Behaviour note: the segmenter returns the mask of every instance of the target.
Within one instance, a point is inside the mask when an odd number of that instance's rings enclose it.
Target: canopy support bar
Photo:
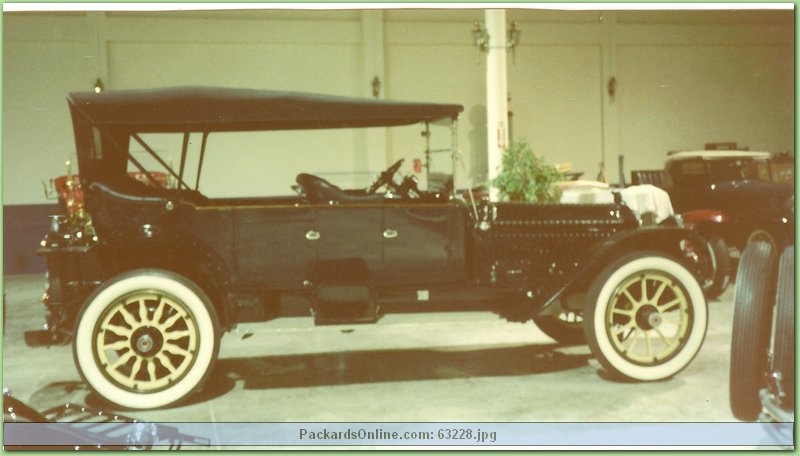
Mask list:
[[[151,147],[143,141],[139,135],[133,132],[132,136],[157,162],[175,178],[178,179],[178,188],[183,188],[181,187],[190,188],[182,180],[181,176],[175,173],[169,165],[163,161]],[[149,178],[155,183],[157,183],[157,181],[145,171]],[[135,160],[129,152],[128,155],[131,160],[136,164]]]

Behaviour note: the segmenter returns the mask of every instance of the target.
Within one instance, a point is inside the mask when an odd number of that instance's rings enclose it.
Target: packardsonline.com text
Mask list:
[[[343,443],[348,444],[371,443],[378,441],[388,442],[393,441],[414,441],[418,443],[426,442],[431,444],[454,443],[463,444],[469,442],[479,444],[495,443],[497,439],[497,433],[468,428],[444,428],[431,431],[388,431],[381,428],[369,429],[364,428],[340,430],[316,429],[315,430],[299,428],[299,437],[300,441],[314,441],[318,443],[326,442],[330,444]]]

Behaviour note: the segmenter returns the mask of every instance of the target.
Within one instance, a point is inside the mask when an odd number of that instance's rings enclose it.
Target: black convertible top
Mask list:
[[[170,88],[109,91],[100,93],[88,92],[69,93],[68,100],[72,114],[95,126],[140,132],[231,131],[316,129],[396,126],[456,118],[463,109],[462,105],[389,101],[292,92],[210,87],[176,87]]]

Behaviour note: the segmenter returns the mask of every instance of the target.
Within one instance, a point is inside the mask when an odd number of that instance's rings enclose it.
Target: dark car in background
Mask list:
[[[776,251],[794,240],[794,194],[793,179],[784,176],[778,177],[772,162],[772,155],[767,152],[743,151],[685,151],[670,154],[665,165],[667,190],[677,213],[683,213],[701,210],[716,210],[721,212],[721,216],[718,234],[722,236],[727,244],[742,251],[749,240],[760,238],[772,243]]]
[[[68,102],[74,126],[78,164],[77,185],[69,185],[65,213],[51,217],[50,229],[38,250],[48,261],[45,334],[51,343],[71,341],[76,364],[83,379],[105,399],[127,408],[157,408],[182,400],[203,384],[217,355],[222,334],[241,322],[270,320],[287,314],[298,300],[317,325],[373,323],[389,312],[492,311],[511,322],[533,321],[554,340],[587,344],[609,375],[641,381],[661,380],[677,374],[695,357],[705,336],[708,310],[701,286],[710,258],[698,233],[678,226],[641,227],[632,211],[619,201],[608,204],[541,205],[491,202],[420,189],[413,177],[398,178],[402,160],[398,160],[365,189],[344,189],[307,170],[296,171],[296,194],[216,198],[203,194],[200,175],[219,172],[202,164],[215,146],[228,146],[213,152],[232,165],[254,167],[252,159],[238,160],[252,143],[235,139],[239,133],[287,130],[327,130],[415,125],[445,127],[454,159],[458,154],[456,121],[463,108],[456,104],[401,102],[255,90],[192,87],[69,94]],[[311,150],[278,150],[256,146],[265,167],[285,167],[289,156],[327,152],[323,143]],[[164,154],[181,158],[173,167]],[[168,186],[154,172],[166,173]]]

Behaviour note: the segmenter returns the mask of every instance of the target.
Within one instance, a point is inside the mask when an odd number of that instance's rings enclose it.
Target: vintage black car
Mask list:
[[[285,315],[290,302],[303,301],[316,324],[371,323],[390,312],[489,310],[512,322],[533,321],[558,342],[587,343],[608,374],[644,382],[674,376],[694,358],[705,337],[708,309],[700,284],[709,261],[703,238],[678,226],[642,227],[630,209],[621,203],[594,205],[541,205],[487,202],[419,189],[414,178],[397,179],[402,160],[393,164],[366,189],[347,191],[318,176],[302,171],[296,176],[297,194],[273,197],[209,198],[199,186],[204,156],[215,135],[259,131],[357,128],[420,125],[427,140],[431,126],[446,127],[449,142],[456,143],[460,105],[386,101],[255,90],[193,87],[69,94],[68,99],[76,140],[80,187],[71,184],[65,214],[54,216],[39,252],[47,257],[46,330],[53,342],[71,340],[77,368],[86,382],[107,400],[128,408],[159,408],[183,399],[203,384],[217,355],[222,333],[245,321],[262,321]],[[169,175],[170,186],[151,178],[149,184],[131,177],[131,171],[147,176],[143,155]],[[279,166],[287,151],[263,150],[264,166]],[[160,155],[166,143],[178,146],[176,170]],[[236,147],[224,152],[236,164]],[[452,156],[458,157],[457,144],[451,145]],[[170,134],[178,141],[159,141]],[[297,149],[293,154],[316,153]]]
[[[767,152],[743,151],[684,151],[671,154],[666,161],[665,168],[667,178],[666,187],[676,211],[680,213],[710,209],[720,211],[723,219],[718,226],[718,233],[729,246],[735,247],[741,252],[750,240],[761,238],[773,244],[774,249],[778,250],[794,241],[794,188],[790,180],[779,181],[771,165],[771,154]]]

